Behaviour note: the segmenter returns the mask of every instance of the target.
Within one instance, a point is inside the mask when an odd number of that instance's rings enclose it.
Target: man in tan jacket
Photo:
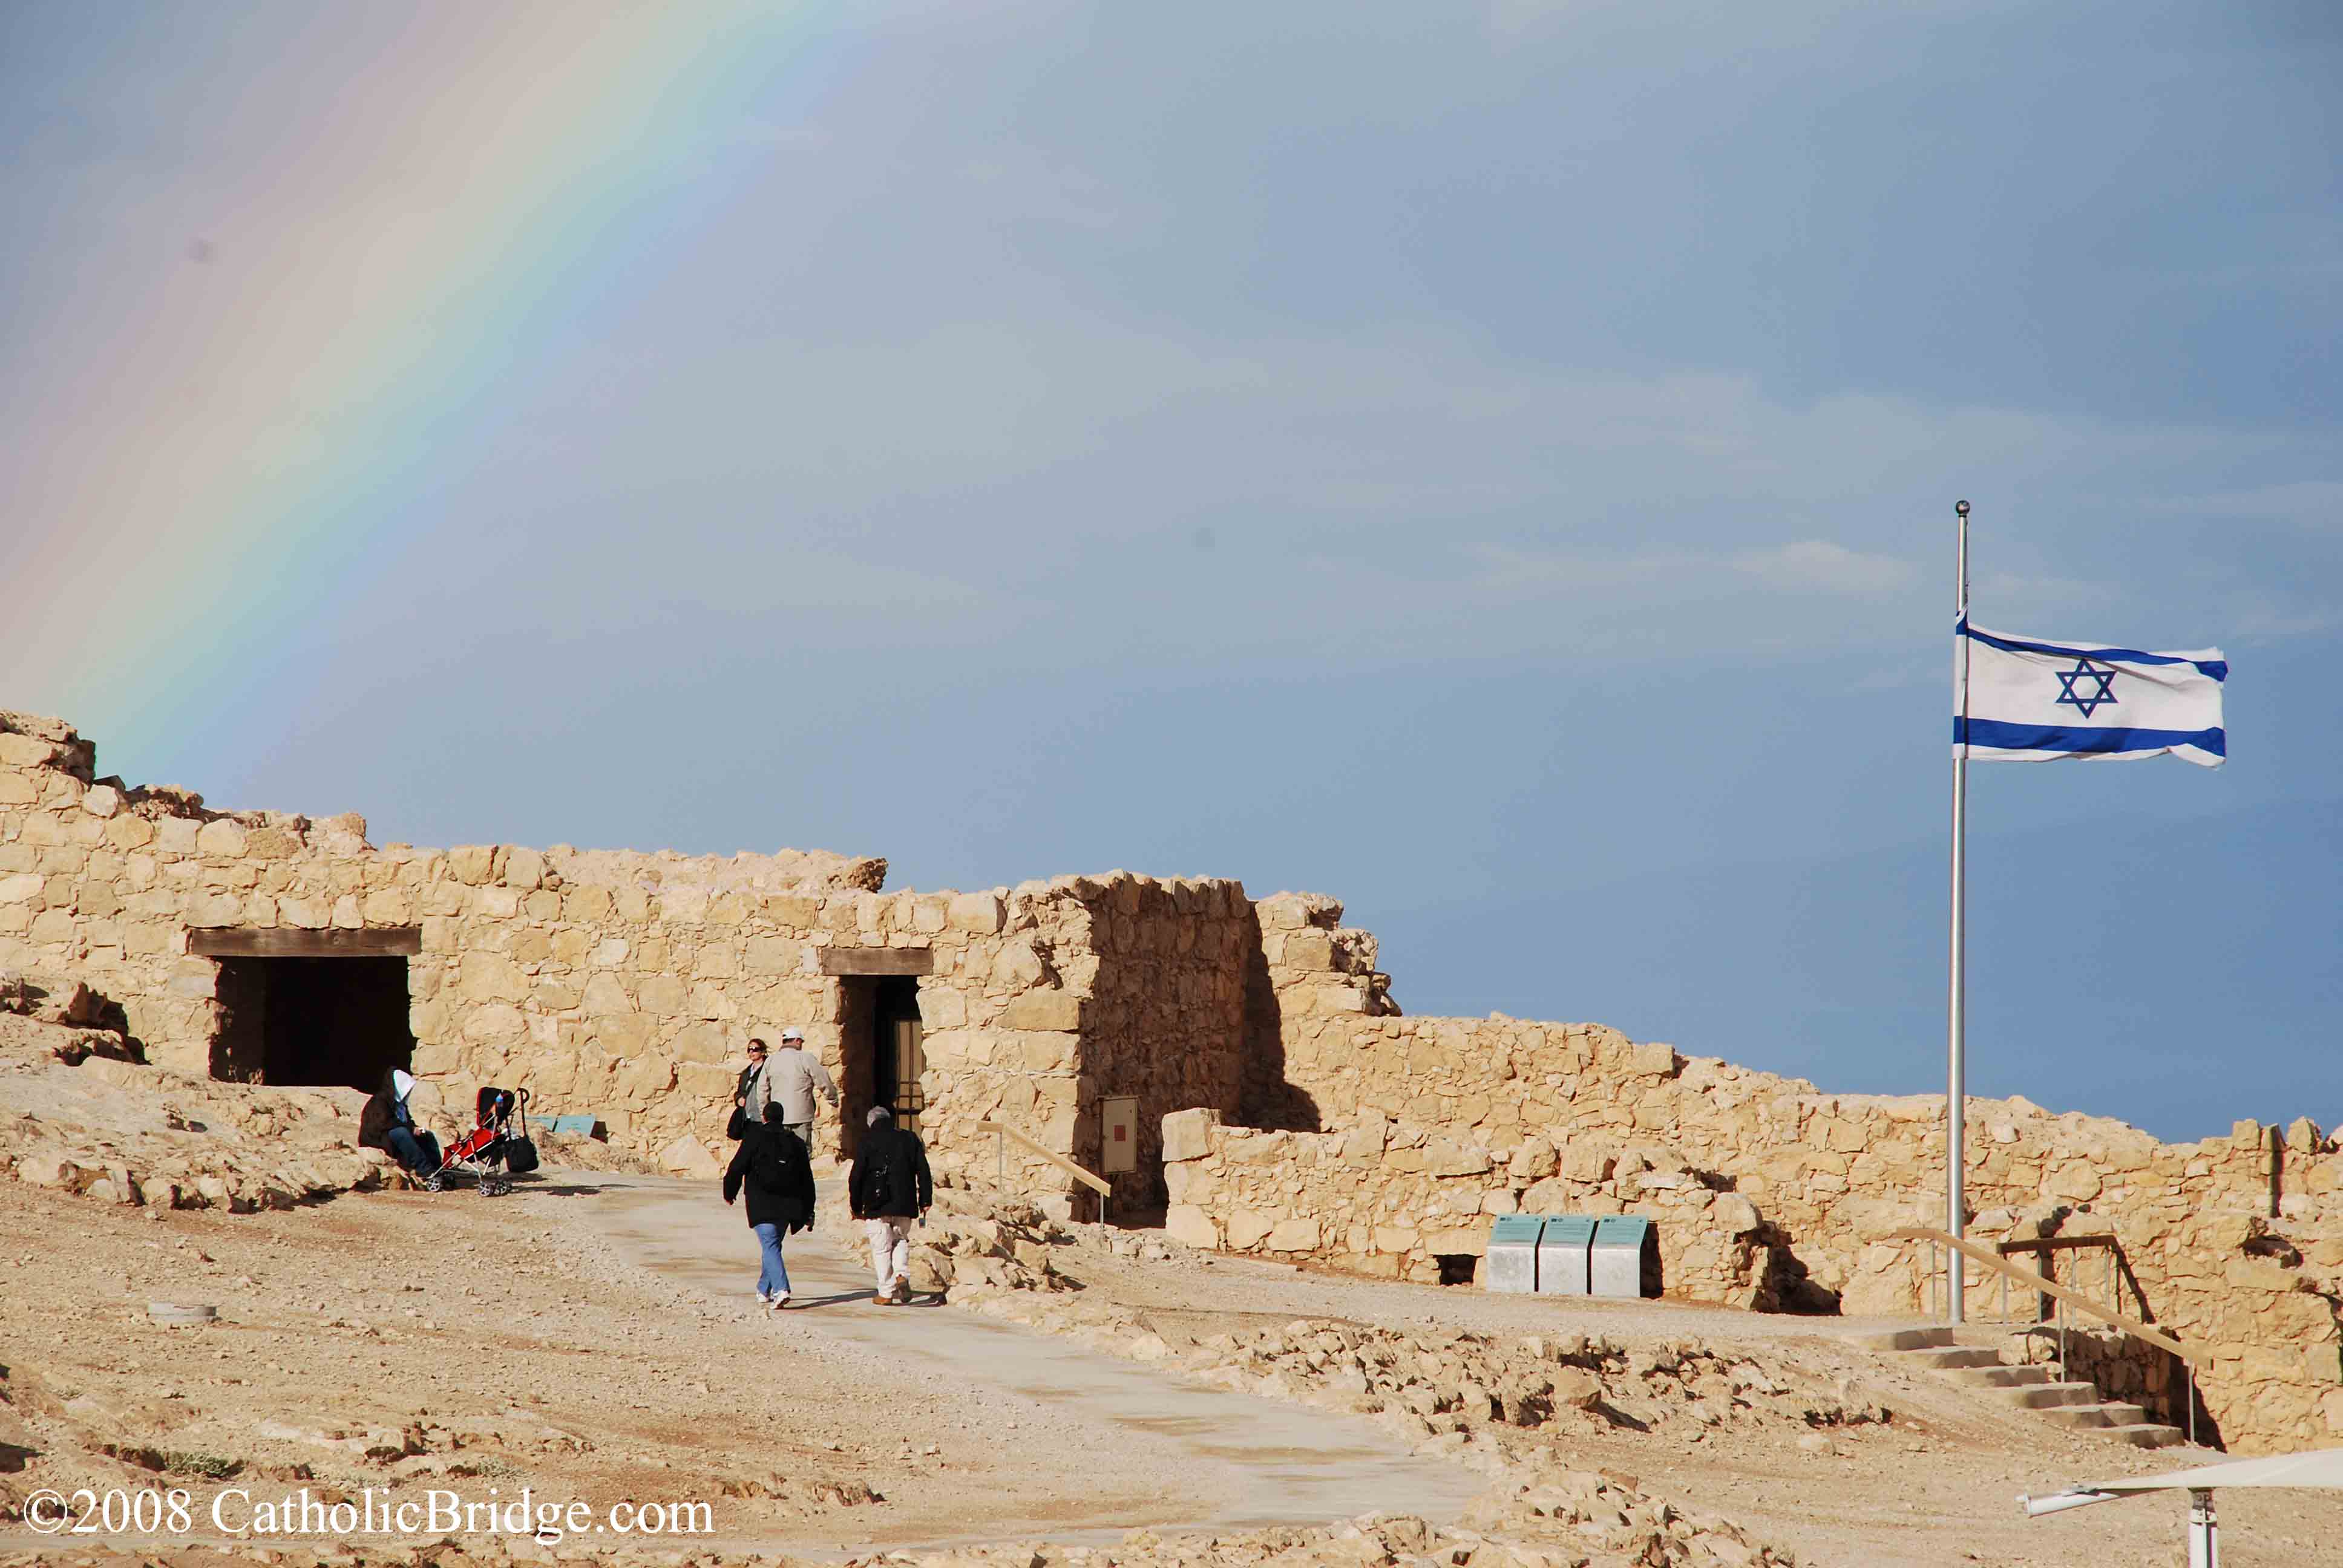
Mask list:
[[[781,1031],[779,1049],[773,1053],[760,1080],[764,1097],[782,1108],[781,1122],[810,1149],[816,1111],[815,1095],[818,1091],[835,1110],[840,1103],[840,1092],[824,1066],[803,1048],[803,1032],[793,1025]]]

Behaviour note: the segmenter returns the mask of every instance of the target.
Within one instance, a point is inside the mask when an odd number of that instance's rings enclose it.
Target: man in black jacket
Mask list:
[[[791,1292],[782,1252],[782,1235],[809,1227],[815,1209],[816,1191],[805,1144],[780,1123],[780,1108],[769,1105],[765,1122],[749,1124],[723,1179],[723,1196],[729,1207],[745,1190],[747,1219],[761,1247],[762,1265],[756,1293],[759,1301],[777,1312],[787,1307]]]
[[[932,1201],[932,1182],[922,1143],[915,1133],[896,1124],[887,1106],[873,1106],[867,1115],[867,1128],[848,1176],[850,1213],[867,1222],[877,1283],[872,1304],[900,1304],[910,1300],[908,1222],[922,1219]]]

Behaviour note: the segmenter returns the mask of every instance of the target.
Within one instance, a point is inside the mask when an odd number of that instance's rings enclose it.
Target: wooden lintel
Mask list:
[[[310,930],[286,928],[243,928],[190,929],[187,951],[193,955],[215,958],[348,958],[418,955],[421,950],[421,933],[418,926]]]
[[[926,976],[933,971],[933,954],[930,949],[848,947],[830,946],[820,949],[820,971],[830,976]]]

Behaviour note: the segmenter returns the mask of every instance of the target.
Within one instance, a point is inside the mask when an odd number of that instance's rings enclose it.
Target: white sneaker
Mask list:
[[[777,1312],[786,1308],[790,1299],[790,1292],[785,1291],[769,1297],[768,1300],[770,1310]]]

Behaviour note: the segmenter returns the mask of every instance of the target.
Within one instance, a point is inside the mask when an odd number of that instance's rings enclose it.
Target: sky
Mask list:
[[[2228,653],[2229,764],[1972,768],[1969,1087],[2197,1139],[2243,1119],[2343,1121],[2343,24],[2321,0],[1692,4],[1517,0],[1478,5],[136,5],[0,8],[0,706],[64,715],[98,744],[101,772],[199,789],[215,807],[363,812],[377,841],[834,850],[889,857],[891,886],[974,887],[1111,867],[1333,893],[1373,931],[1407,1011],[1590,1020],[1851,1092],[1943,1091],[1954,500],[1972,501],[1976,619],[2026,635]]]

